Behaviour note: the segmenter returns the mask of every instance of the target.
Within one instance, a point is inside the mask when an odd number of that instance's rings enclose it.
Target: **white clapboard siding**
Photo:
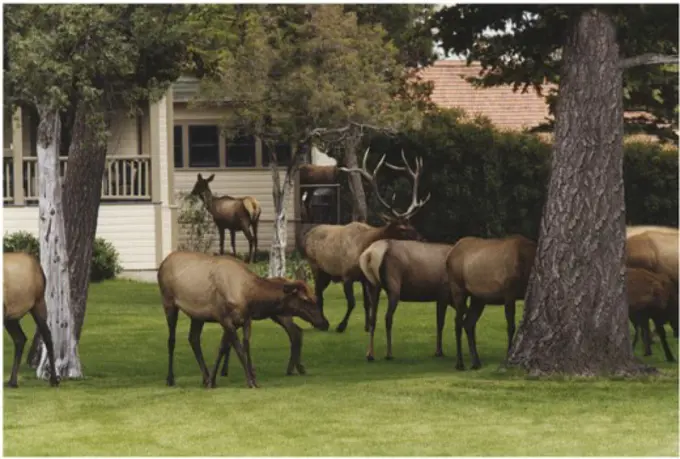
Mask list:
[[[262,208],[258,230],[258,250],[268,250],[271,244],[273,233],[273,220],[275,215],[272,194],[272,184],[271,171],[265,168],[258,170],[193,170],[189,171],[174,170],[175,193],[186,192],[191,192],[199,172],[205,177],[215,174],[215,178],[210,184],[212,192],[217,195],[229,195],[235,197],[251,196],[258,200]],[[291,195],[286,208],[288,221],[287,244],[289,249],[294,249],[295,225],[290,220],[295,218],[294,211],[294,196]],[[248,241],[240,231],[236,236],[236,251],[242,253],[248,251]],[[225,250],[231,251],[229,231],[226,231]],[[183,243],[186,236],[185,232],[180,227],[179,244]],[[215,252],[219,247],[219,238],[215,229]],[[285,169],[281,169],[281,180],[285,175]]]
[[[101,237],[113,244],[119,253],[120,257],[120,262],[124,270],[148,270],[157,268],[156,253],[154,205],[150,204],[102,204],[99,211],[96,237]],[[3,230],[4,234],[22,230],[38,235],[38,206],[16,207],[3,207]]]
[[[140,154],[139,149],[138,123],[136,117],[130,117],[120,113],[112,122],[110,133],[107,144],[107,155],[111,156],[124,155],[135,155]]]

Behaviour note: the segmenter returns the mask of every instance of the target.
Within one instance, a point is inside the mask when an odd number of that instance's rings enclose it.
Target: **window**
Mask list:
[[[183,167],[183,133],[181,125],[174,125],[174,167],[179,168]]]
[[[292,155],[292,148],[290,144],[284,143],[279,143],[275,145],[275,149],[277,157],[277,161],[279,165],[288,165],[291,159]],[[269,165],[269,149],[267,145],[263,142],[263,166],[268,167]]]
[[[219,134],[217,125],[193,125],[189,127],[189,167],[219,167]]]
[[[231,142],[226,145],[226,163],[227,167],[254,167],[256,164],[256,155],[255,138],[252,136],[235,137]]]

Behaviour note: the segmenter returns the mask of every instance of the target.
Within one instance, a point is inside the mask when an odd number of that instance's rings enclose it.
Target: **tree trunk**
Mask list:
[[[643,368],[634,361],[629,338],[624,258],[625,212],[622,166],[623,108],[622,73],[619,67],[619,52],[614,24],[610,18],[598,10],[590,10],[575,21],[564,46],[551,173],[546,204],[542,218],[536,258],[526,295],[524,316],[511,350],[507,363],[520,366],[534,374],[561,373],[588,375],[607,373],[630,374]]]
[[[51,331],[54,348],[56,372],[61,378],[82,378],[82,373],[75,334],[75,325],[70,305],[70,287],[65,232],[61,182],[59,171],[59,144],[60,122],[58,112],[39,107],[40,122],[38,130],[37,154],[38,160],[39,206],[39,231],[41,264],[46,276],[46,286],[45,297],[48,313],[48,324]],[[45,379],[49,378],[49,363],[44,343],[41,347],[41,356],[36,373],[39,378]]]
[[[353,206],[352,217],[353,221],[366,222],[368,214],[367,208],[366,195],[363,186],[361,175],[357,172],[351,172],[348,179],[353,200]],[[357,153],[360,139],[350,138],[346,139],[344,157],[344,165],[349,168],[358,168]]]
[[[270,165],[272,173],[273,187],[272,192],[275,209],[274,228],[273,236],[270,251],[269,268],[268,277],[276,277],[285,276],[286,272],[287,223],[286,207],[287,199],[292,195],[293,182],[293,178],[296,168],[294,165],[287,170],[283,185],[281,185],[279,168],[275,157],[270,156]],[[293,164],[296,164],[295,158],[292,158]],[[272,151],[273,147],[268,150]]]
[[[79,343],[84,321],[87,300],[93,248],[101,196],[101,186],[106,160],[107,145],[103,138],[99,138],[98,133],[107,131],[101,113],[94,113],[81,105],[77,110],[69,152],[69,156],[63,191],[64,197],[63,201],[66,236],[69,264],[71,307],[74,317],[76,338]],[[93,125],[97,119],[102,119],[100,127]]]

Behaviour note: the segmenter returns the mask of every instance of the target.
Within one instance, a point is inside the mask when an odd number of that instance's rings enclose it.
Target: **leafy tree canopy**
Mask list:
[[[581,5],[458,5],[444,8],[435,14],[430,25],[436,28],[435,37],[449,53],[464,54],[469,62],[479,61],[483,69],[479,77],[469,79],[472,83],[481,86],[512,84],[515,90],[521,88],[525,92],[530,86],[540,93],[546,83],[559,83],[559,68],[561,60],[561,48],[570,25],[587,6]],[[678,56],[678,5],[665,4],[661,5],[598,5],[600,9],[612,15],[616,23],[622,59],[638,56],[667,55]],[[671,129],[677,129],[678,81],[677,65],[653,66],[632,66],[633,61],[628,61],[624,75],[624,100],[627,111],[647,111],[655,118],[646,128],[664,138],[676,138]],[[557,94],[554,90],[549,98],[553,112]]]

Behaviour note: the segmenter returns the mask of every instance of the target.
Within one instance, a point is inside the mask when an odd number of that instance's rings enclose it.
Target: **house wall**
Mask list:
[[[103,238],[112,243],[120,255],[120,262],[124,270],[152,270],[157,268],[156,257],[156,248],[154,220],[154,204],[109,204],[103,203],[99,211],[96,236]],[[15,207],[9,206],[3,208],[3,224],[5,233],[11,233],[17,231],[27,231],[38,237],[38,206]]]
[[[236,197],[251,196],[258,200],[262,209],[258,231],[258,250],[269,250],[273,235],[274,210],[272,194],[272,185],[271,170],[262,168],[258,169],[251,168],[233,170],[217,169],[175,170],[174,174],[175,190],[176,194],[182,192],[187,193],[191,191],[196,181],[199,172],[205,177],[215,173],[215,178],[211,183],[211,189],[215,195],[228,195]],[[294,202],[292,195],[286,206],[288,221],[287,243],[290,250],[294,248],[295,232],[295,224],[291,220],[294,216]],[[248,243],[243,233],[238,232],[236,236],[236,250],[240,253],[248,253]],[[187,230],[180,225],[178,242],[180,246],[187,241]],[[217,252],[219,248],[219,238],[216,230],[213,225],[214,234],[213,251]],[[231,251],[229,231],[225,236],[225,251]],[[285,174],[285,170],[281,169],[281,179]],[[182,203],[179,199],[180,213]]]
[[[138,155],[141,144],[139,131],[140,127],[138,123],[138,116],[132,117],[121,114],[112,119],[111,128],[111,134],[108,140],[107,147],[107,156],[132,155]],[[148,124],[148,120],[147,122],[143,124]]]

